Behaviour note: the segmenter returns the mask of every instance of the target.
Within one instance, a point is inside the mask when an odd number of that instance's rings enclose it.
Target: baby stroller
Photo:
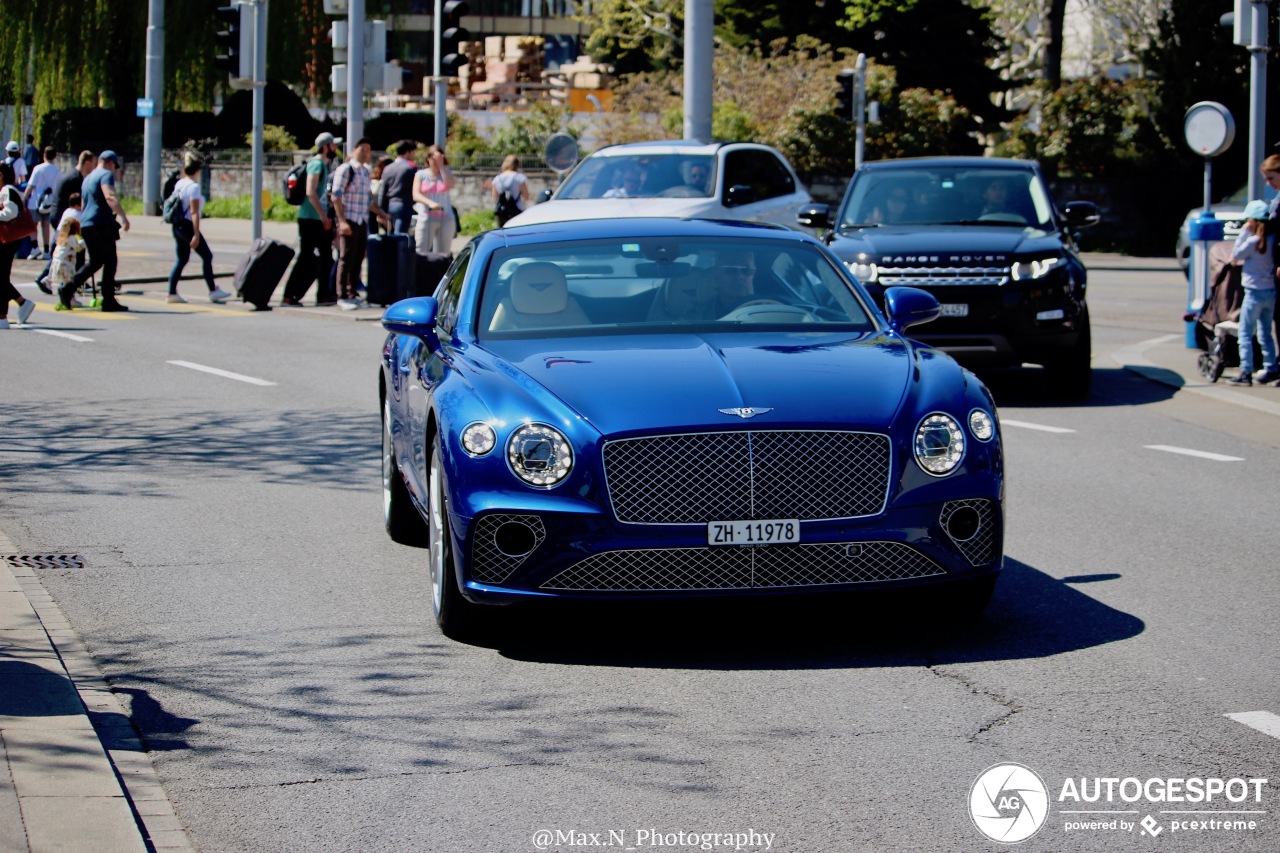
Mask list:
[[[1210,249],[1209,257],[1210,273],[1210,291],[1201,312],[1186,319],[1196,319],[1196,343],[1203,351],[1198,358],[1197,366],[1200,374],[1210,382],[1217,382],[1227,367],[1239,366],[1238,336],[1239,332],[1239,319],[1244,298],[1244,291],[1241,279],[1241,264],[1232,260],[1233,242],[1216,242]],[[1260,363],[1260,351],[1255,356],[1255,364]]]

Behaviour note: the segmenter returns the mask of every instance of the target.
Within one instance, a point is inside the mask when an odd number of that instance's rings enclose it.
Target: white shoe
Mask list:
[[[76,297],[72,297],[69,304],[74,308],[79,308],[83,307],[83,303],[81,303]]]
[[[166,299],[166,303],[179,304],[186,304],[188,301],[179,294],[169,294]]]
[[[209,298],[212,303],[217,304],[223,304],[232,294],[219,288],[209,292]]]
[[[358,309],[360,305],[358,300],[342,299],[337,302],[339,308],[344,311],[350,311]]]
[[[32,300],[28,299],[18,307],[17,315],[19,324],[25,325],[35,309],[36,303]]]

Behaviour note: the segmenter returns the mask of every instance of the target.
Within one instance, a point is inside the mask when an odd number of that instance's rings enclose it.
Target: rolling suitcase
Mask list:
[[[244,301],[253,305],[256,310],[270,310],[269,301],[293,258],[295,253],[291,247],[267,237],[262,237],[255,241],[250,251],[241,259],[234,276],[235,291]]]
[[[433,252],[417,255],[415,273],[412,285],[414,291],[405,296],[429,296],[433,295],[440,281],[446,273],[453,260],[451,255]]]
[[[414,249],[410,235],[401,233],[372,235],[368,240],[367,257],[368,261],[366,297],[369,304],[389,305],[400,299],[403,282],[412,282],[414,274]]]

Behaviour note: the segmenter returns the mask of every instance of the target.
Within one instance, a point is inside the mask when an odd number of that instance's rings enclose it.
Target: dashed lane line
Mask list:
[[[79,335],[54,329],[28,326],[23,326],[25,330],[38,333],[67,339],[79,342],[93,342],[95,339]]]
[[[1280,739],[1280,715],[1266,711],[1231,713],[1223,715],[1228,718],[1241,723],[1274,738]]]
[[[1074,433],[1077,431],[1072,429],[1039,424],[1017,420],[1009,420],[1001,418],[999,422],[1003,426],[1007,426],[1058,434],[1065,434]]]
[[[180,360],[171,360],[166,363],[181,367],[259,386],[275,386],[277,383],[204,365]]]
[[[1145,448],[1169,453],[1222,462],[1229,462],[1244,461],[1243,457],[1238,457],[1192,449],[1166,445],[1144,445]]]

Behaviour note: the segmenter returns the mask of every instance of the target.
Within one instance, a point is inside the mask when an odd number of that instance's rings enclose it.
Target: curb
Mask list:
[[[1176,369],[1158,364],[1147,358],[1148,351],[1183,339],[1183,335],[1170,334],[1119,348],[1110,353],[1112,360],[1127,370],[1150,381],[1213,400],[1220,403],[1228,403],[1272,415],[1280,416],[1280,402],[1257,398],[1251,394],[1235,390],[1217,383],[1206,382],[1197,375],[1193,378]]]
[[[10,839],[0,832],[0,848],[22,850],[90,850],[112,853],[195,850],[123,706],[111,689],[84,642],[44,588],[34,569],[0,560],[0,685],[8,681],[16,687],[0,705],[0,817],[16,816],[24,837]],[[0,531],[0,555],[17,555],[13,542]],[[0,819],[0,828],[14,825],[13,821]]]

